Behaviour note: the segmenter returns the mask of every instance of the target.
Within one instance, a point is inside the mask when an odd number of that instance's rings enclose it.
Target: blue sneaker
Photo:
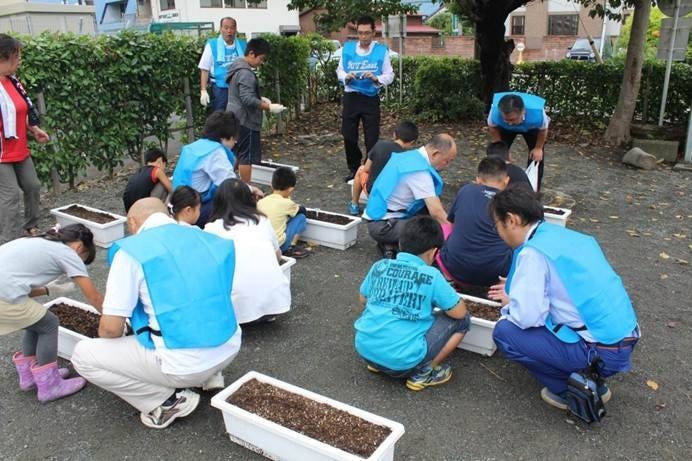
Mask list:
[[[450,365],[442,364],[432,368],[429,367],[409,377],[406,382],[406,387],[411,390],[418,391],[423,390],[424,388],[443,384],[449,381],[452,376],[452,370]]]
[[[353,216],[359,216],[360,212],[360,209],[358,204],[350,202],[348,206],[348,213]]]

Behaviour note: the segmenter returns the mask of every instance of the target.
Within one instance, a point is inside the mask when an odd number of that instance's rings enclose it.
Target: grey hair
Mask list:
[[[455,146],[455,142],[453,138],[449,135],[445,133],[441,133],[433,136],[431,140],[427,143],[426,147],[442,152],[446,153],[451,151]]]

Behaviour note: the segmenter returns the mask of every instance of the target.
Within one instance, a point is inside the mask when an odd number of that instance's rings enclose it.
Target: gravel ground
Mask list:
[[[407,390],[402,383],[369,373],[354,352],[352,323],[358,317],[357,289],[366,271],[379,256],[362,223],[357,244],[345,252],[315,246],[309,258],[299,261],[292,271],[293,310],[274,323],[245,329],[241,354],[224,373],[227,384],[252,369],[403,423],[407,431],[397,446],[396,459],[688,459],[692,450],[692,378],[688,351],[692,349],[689,295],[692,291],[689,261],[692,257],[692,175],[663,166],[654,171],[640,171],[621,165],[622,152],[591,144],[589,133],[552,138],[546,150],[545,188],[549,197],[566,195],[575,201],[569,226],[595,236],[627,287],[638,312],[643,334],[633,356],[633,371],[610,379],[614,398],[607,404],[608,416],[601,424],[585,425],[544,404],[539,397],[540,385],[522,368],[506,361],[497,353],[489,359],[466,351],[457,351],[449,359],[455,374],[449,385],[416,393]],[[136,411],[118,398],[91,385],[77,395],[51,404],[39,404],[32,393],[19,393],[10,357],[21,341],[19,332],[0,338],[0,352],[6,359],[0,370],[0,386],[6,389],[0,402],[0,452],[3,459],[260,459],[256,455],[227,440],[220,413],[209,405],[210,394],[205,394],[196,412],[162,432],[141,426]],[[336,107],[327,106],[301,120],[302,126],[282,136],[265,136],[264,157],[301,167],[295,199],[309,206],[337,212],[344,211],[350,189],[341,181],[345,168]],[[421,124],[422,142],[435,132],[448,131],[457,137],[460,156],[443,175],[447,184],[442,200],[448,207],[460,184],[473,179],[486,137],[480,125],[466,126]],[[43,198],[44,225],[51,224],[48,209],[74,201],[119,213],[123,212],[120,196],[129,167],[114,179],[88,179],[75,190]],[[89,271],[99,287],[105,287],[105,252],[101,251]],[[391,117],[385,117],[384,137],[391,131]]]

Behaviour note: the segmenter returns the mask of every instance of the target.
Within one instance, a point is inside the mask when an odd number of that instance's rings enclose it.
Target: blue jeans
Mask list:
[[[383,373],[395,378],[405,378],[413,375],[429,366],[430,362],[437,356],[454,334],[467,332],[470,326],[470,316],[468,313],[463,319],[455,319],[446,315],[444,312],[435,312],[433,324],[426,333],[425,337],[427,345],[427,352],[425,356],[418,365],[408,370],[392,370],[370,361],[364,360],[370,365],[378,369]]]
[[[211,85],[211,102],[209,110],[211,112],[218,111],[216,110],[226,111],[228,100],[228,87],[222,88],[217,86],[213,82]]]
[[[554,394],[560,395],[567,390],[566,382],[569,376],[573,372],[579,371],[587,367],[589,362],[589,354],[592,359],[596,353],[604,362],[604,366],[600,373],[602,377],[612,376],[616,373],[630,370],[630,357],[636,341],[624,343],[618,346],[605,346],[582,341],[575,343],[566,343],[560,340],[546,328],[540,327],[522,329],[508,320],[501,320],[496,323],[493,335],[493,339],[506,358],[524,366],[545,386]]]
[[[298,213],[297,215],[289,219],[287,223],[286,232],[286,239],[284,243],[280,248],[282,252],[283,252],[289,249],[291,245],[294,238],[302,233],[306,226],[306,218],[304,214]]]

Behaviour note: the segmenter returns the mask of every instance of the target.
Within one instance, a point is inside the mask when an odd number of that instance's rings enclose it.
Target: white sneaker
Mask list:
[[[140,421],[146,426],[151,428],[160,429],[168,427],[175,419],[187,416],[195,410],[199,403],[200,398],[199,394],[187,389],[185,389],[176,393],[176,401],[171,405],[162,405],[156,408],[149,413],[140,413]]]
[[[225,381],[221,371],[218,372],[211,376],[207,381],[203,383],[202,388],[203,391],[215,390],[216,389],[221,389],[225,387]]]

